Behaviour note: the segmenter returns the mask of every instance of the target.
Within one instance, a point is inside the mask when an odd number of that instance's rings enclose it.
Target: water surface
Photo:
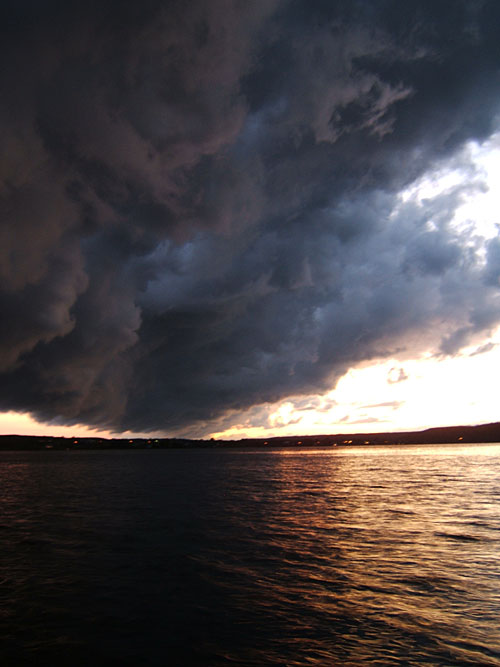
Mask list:
[[[1,586],[0,661],[2,665],[56,664],[79,665],[500,665],[500,445],[444,446],[365,447],[310,450],[228,450],[0,452],[0,576]]]

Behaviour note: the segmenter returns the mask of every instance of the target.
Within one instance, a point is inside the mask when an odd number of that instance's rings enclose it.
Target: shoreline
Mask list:
[[[500,422],[473,426],[458,426],[433,428],[417,431],[317,435],[313,436],[280,436],[265,438],[252,438],[236,440],[230,440],[171,438],[104,438],[82,437],[76,438],[45,436],[0,435],[0,451],[86,450],[125,450],[148,449],[221,449],[226,448],[301,449],[388,445],[475,444],[500,442]]]

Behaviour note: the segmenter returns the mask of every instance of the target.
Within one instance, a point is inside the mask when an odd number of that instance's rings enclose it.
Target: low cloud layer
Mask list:
[[[6,2],[0,11],[2,70],[0,193],[0,409],[32,412],[37,418],[117,429],[205,432],[206,425],[232,411],[280,399],[329,389],[353,364],[385,356],[407,358],[421,349],[452,356],[500,323],[500,237],[486,241],[451,224],[455,211],[480,181],[462,148],[471,140],[483,142],[497,130],[500,107],[500,6],[495,0],[306,2],[286,0],[146,2],[61,3]],[[470,185],[459,185],[425,201],[400,194],[421,175],[454,160],[457,168],[470,172]]]

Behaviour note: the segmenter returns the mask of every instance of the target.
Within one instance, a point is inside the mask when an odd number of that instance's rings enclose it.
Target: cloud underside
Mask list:
[[[314,2],[256,0],[250,4],[216,0],[209,2],[78,3],[64,11],[53,2],[38,10],[23,3],[1,9],[2,90],[9,92],[0,112],[2,155],[0,159],[0,408],[32,412],[37,418],[123,430],[203,431],[207,424],[229,412],[288,397],[330,389],[353,364],[380,357],[408,357],[422,349],[451,355],[499,325],[500,239],[484,239],[452,224],[455,211],[480,183],[463,147],[470,141],[485,142],[497,129],[500,5],[496,2]],[[445,163],[470,173],[472,185],[459,185],[424,201],[400,195],[415,179]],[[401,371],[391,382],[407,379]]]

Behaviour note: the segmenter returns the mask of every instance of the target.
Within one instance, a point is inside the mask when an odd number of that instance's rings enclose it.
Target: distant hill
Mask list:
[[[500,422],[473,426],[457,426],[433,428],[415,432],[364,433],[311,436],[285,436],[257,439],[244,439],[236,441],[222,440],[197,440],[177,438],[141,438],[135,439],[113,438],[108,439],[88,437],[82,438],[69,438],[45,436],[0,435],[0,450],[20,451],[25,450],[59,450],[142,449],[199,448],[256,447],[310,447],[337,446],[414,444],[475,443],[500,442]]]

